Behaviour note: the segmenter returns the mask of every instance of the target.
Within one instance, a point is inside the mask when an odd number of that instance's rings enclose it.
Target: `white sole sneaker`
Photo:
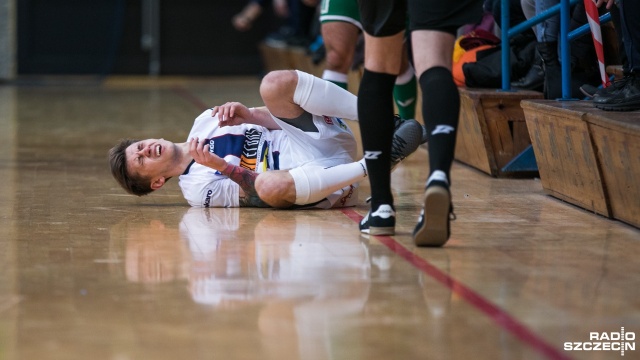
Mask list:
[[[449,190],[445,186],[434,185],[427,188],[424,197],[424,207],[413,234],[414,241],[417,246],[428,246],[437,247],[442,246],[448,241],[450,233],[450,226],[451,196]]]

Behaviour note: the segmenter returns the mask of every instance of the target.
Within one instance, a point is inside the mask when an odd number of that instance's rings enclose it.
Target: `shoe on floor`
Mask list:
[[[393,235],[395,232],[395,211],[392,205],[387,204],[383,204],[378,206],[375,211],[369,211],[365,217],[361,221],[359,225],[360,231],[371,235]]]
[[[450,236],[450,220],[454,219],[453,208],[451,202],[451,196],[447,179],[445,174],[441,171],[435,171],[436,178],[430,180],[426,188],[423,201],[424,205],[413,233],[413,237],[414,241],[417,246],[429,246],[436,247],[443,246],[448,240]]]

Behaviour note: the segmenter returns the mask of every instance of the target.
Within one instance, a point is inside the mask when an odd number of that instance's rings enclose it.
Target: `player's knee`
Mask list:
[[[327,52],[326,57],[326,68],[337,71],[345,68],[349,68],[351,64],[349,63],[350,61],[348,54],[340,51],[336,49],[332,49]]]
[[[293,88],[294,90],[297,83],[297,75],[295,71],[291,70],[276,70],[268,73],[263,79],[260,86],[260,94],[265,102],[272,100],[278,99],[285,90]]]
[[[290,176],[283,176],[284,173],[266,172],[257,177],[255,183],[255,188],[257,193],[261,200],[273,207],[280,208],[285,208],[294,204],[295,200],[295,186]]]

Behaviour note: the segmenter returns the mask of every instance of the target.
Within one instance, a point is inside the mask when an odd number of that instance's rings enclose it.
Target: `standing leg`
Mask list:
[[[348,80],[348,73],[352,64],[356,45],[360,29],[351,23],[338,21],[324,22],[321,27],[326,51],[326,66],[322,76],[323,79],[330,81],[347,90]]]
[[[393,114],[393,105],[392,94],[395,81],[401,67],[404,34],[406,27],[406,0],[358,0],[360,15],[365,35],[364,73],[360,84],[358,96],[358,113],[361,126],[361,134],[365,160],[370,174],[371,196],[371,209],[359,225],[362,232],[374,235],[390,235],[395,233],[395,211],[390,183],[391,173],[388,165],[391,159],[393,124],[389,120]]]
[[[451,210],[450,179],[450,171],[454,155],[460,105],[459,94],[451,73],[451,56],[455,39],[453,35],[442,31],[421,30],[412,32],[412,40],[414,44],[429,44],[428,51],[426,46],[416,46],[415,57],[415,62],[419,77],[419,83],[423,94],[423,116],[429,139],[428,143],[429,155],[429,176],[427,181],[423,212],[414,231],[414,239],[417,245],[441,246],[449,239],[449,215]]]
[[[640,72],[640,19],[638,18],[640,9],[640,4],[636,1],[621,1],[619,4],[622,35],[623,42],[627,58],[629,71],[637,77]]]
[[[452,57],[456,31],[462,25],[475,22],[482,17],[482,0],[462,0],[454,2],[446,2],[427,0],[409,0],[409,9],[411,14],[419,14],[410,17],[412,34],[411,38],[415,66],[422,92],[422,108],[423,116],[428,133],[429,171],[424,198],[424,207],[413,234],[414,242],[419,246],[442,246],[448,241],[450,234],[449,222],[452,211],[450,188],[450,171],[454,156],[456,137],[460,107],[459,94],[451,73]]]
[[[348,74],[353,62],[356,46],[361,29],[360,17],[357,4],[357,0],[322,0],[320,7],[320,15],[321,29],[326,51],[326,63],[322,78],[332,82],[347,90],[348,83]]]
[[[543,91],[546,99],[554,99],[562,97],[561,70],[558,53],[558,41],[560,26],[560,15],[555,15],[537,25],[537,29],[536,33],[538,38],[537,49],[542,58],[544,73],[544,82]],[[560,0],[541,0],[536,2],[536,13],[539,14],[545,11],[551,7],[558,4]]]
[[[393,91],[393,95],[398,111],[399,116],[403,119],[410,119],[415,118],[415,111],[417,99],[417,82],[414,69],[408,61],[408,55],[406,49],[403,51],[402,62],[402,66],[400,74],[396,79]]]
[[[400,68],[403,32],[391,36],[381,37],[375,37],[369,34],[365,34],[365,68],[359,89],[358,98],[358,111],[364,155],[370,173],[371,195],[371,210],[360,225],[361,231],[375,235],[390,235],[395,233],[395,212],[390,183],[390,169],[392,136],[394,125],[390,120],[393,116],[393,104],[392,95],[394,84]]]

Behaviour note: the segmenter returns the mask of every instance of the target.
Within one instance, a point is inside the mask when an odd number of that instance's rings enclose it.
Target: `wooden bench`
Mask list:
[[[640,228],[640,112],[608,112],[597,109],[588,101],[529,100],[522,103],[539,169],[542,185],[546,192],[553,196],[596,213],[623,221]]]
[[[492,176],[499,177],[531,176],[538,175],[536,171],[520,173],[513,172],[503,169],[507,164],[529,147],[531,143],[523,111],[520,105],[522,99],[542,99],[544,94],[534,91],[518,91],[506,92],[495,89],[480,89],[460,88],[461,109],[456,146],[455,159],[461,162],[474,167]]]

